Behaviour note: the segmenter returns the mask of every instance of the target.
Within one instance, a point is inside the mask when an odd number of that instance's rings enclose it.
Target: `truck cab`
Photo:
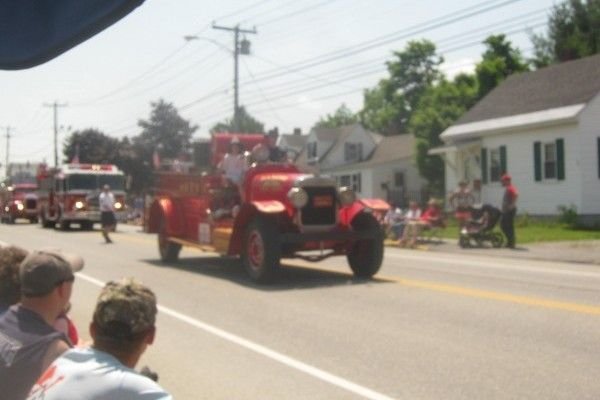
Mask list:
[[[38,208],[37,185],[34,183],[17,183],[6,186],[0,211],[0,221],[11,224],[18,219],[26,219],[33,223],[37,223],[38,219]]]

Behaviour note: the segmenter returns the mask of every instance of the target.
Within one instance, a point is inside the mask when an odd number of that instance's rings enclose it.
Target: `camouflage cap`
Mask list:
[[[129,277],[118,282],[112,281],[107,283],[100,293],[93,316],[93,320],[101,336],[112,339],[133,339],[139,334],[145,332],[154,326],[157,312],[156,295],[147,287]]]

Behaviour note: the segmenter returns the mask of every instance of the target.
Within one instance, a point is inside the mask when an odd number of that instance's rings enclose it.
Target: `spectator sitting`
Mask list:
[[[419,205],[416,201],[412,200],[408,204],[408,210],[404,216],[404,228],[399,244],[402,246],[406,245],[410,238],[414,236],[416,241],[416,237],[412,231],[418,229],[418,223],[421,218],[421,208],[420,210]]]
[[[21,303],[10,307],[0,318],[0,392],[5,399],[21,400],[26,398],[27,394],[41,373],[61,354],[72,346],[64,334],[57,331],[52,326],[57,318],[65,309],[71,297],[75,271],[79,271],[83,266],[83,261],[80,257],[60,252],[54,249],[46,249],[32,252],[24,259],[19,268],[19,276],[21,287]]]
[[[418,217],[409,221],[399,245],[406,245],[407,243],[413,248],[416,244],[417,239],[424,228],[434,226],[438,226],[443,223],[443,218],[439,204],[436,199],[430,199],[428,202],[428,208]]]
[[[155,321],[157,310],[156,297],[150,289],[130,279],[126,279],[120,282],[109,282],[102,290],[97,301],[90,328],[93,344],[91,348],[70,350],[57,359],[45,373],[40,377],[30,393],[30,400],[42,398],[46,400],[105,399],[128,399],[141,398],[150,400],[173,399],[157,383],[138,373],[133,369],[148,346],[153,343],[155,336]]]
[[[7,246],[5,247],[0,247],[0,314],[3,314],[11,306],[19,302],[21,294],[19,275],[19,266],[21,263],[27,256],[27,251],[14,246]]]
[[[398,240],[402,235],[403,230],[405,225],[404,216],[400,208],[393,204],[389,209],[385,216],[384,220],[384,224],[389,232],[393,235],[393,240]]]
[[[26,250],[13,246],[0,247],[0,314],[4,313],[11,306],[20,302],[21,292],[19,274],[19,267],[22,261],[27,257],[28,253]],[[70,309],[70,302],[66,308],[56,320],[52,326],[57,330],[65,334],[73,345],[77,344],[79,339],[77,329],[67,315],[68,309]]]

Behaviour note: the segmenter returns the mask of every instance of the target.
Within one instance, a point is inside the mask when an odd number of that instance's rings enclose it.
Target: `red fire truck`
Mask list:
[[[115,165],[103,164],[67,164],[57,169],[41,169],[38,174],[39,188],[39,218],[44,228],[53,227],[57,224],[62,229],[69,229],[71,223],[78,223],[81,229],[88,230],[93,229],[93,224],[100,222],[99,202],[98,197],[104,185],[109,185],[115,197],[115,207],[117,211],[117,219],[122,219],[125,215],[125,176]]]
[[[0,214],[0,221],[12,224],[18,218],[27,219],[32,223],[37,223],[38,219],[38,203],[36,191],[38,186],[34,183],[18,183],[7,186],[2,195]]]
[[[213,134],[205,159],[207,171],[194,173],[160,172],[157,176],[153,199],[146,217],[146,231],[158,234],[158,246],[162,261],[176,261],[182,246],[192,246],[230,256],[239,256],[249,276],[257,282],[269,282],[280,266],[280,258],[298,258],[310,261],[318,261],[334,255],[345,255],[355,276],[367,278],[376,274],[381,265],[384,251],[382,228],[373,214],[373,208],[387,208],[387,202],[377,199],[357,199],[353,191],[345,187],[337,187],[335,180],[331,177],[305,173],[291,163],[268,163],[268,152],[263,135],[239,134],[238,138],[247,149],[253,149],[251,157],[254,162],[249,165],[239,189],[230,187],[215,169],[232,140],[233,134]]]

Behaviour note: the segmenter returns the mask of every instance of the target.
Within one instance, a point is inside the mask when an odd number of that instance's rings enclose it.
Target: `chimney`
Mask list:
[[[297,127],[293,129],[293,134],[296,135],[301,135],[302,133],[302,132],[301,128]]]

